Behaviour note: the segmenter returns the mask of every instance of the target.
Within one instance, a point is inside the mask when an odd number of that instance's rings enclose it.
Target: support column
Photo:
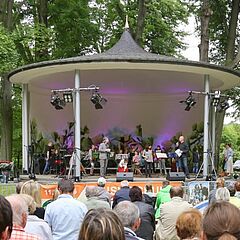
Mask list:
[[[212,138],[211,136],[212,140],[212,163],[214,164],[213,168],[215,169],[216,165],[215,156],[216,140],[216,108],[214,105],[212,108]]]
[[[29,139],[29,116],[28,97],[28,84],[23,84],[22,87],[22,167],[23,171],[28,173],[29,167],[28,157]]]
[[[75,181],[80,181],[81,175],[80,169],[81,159],[81,154],[80,150],[81,144],[81,137],[80,118],[80,77],[80,72],[81,71],[77,70],[75,72],[75,90],[76,88],[75,95],[75,136],[75,158],[76,164],[74,176],[75,177]]]
[[[209,143],[208,139],[209,131],[209,100],[210,82],[209,75],[204,75],[204,91],[206,94],[204,100],[204,137],[203,156],[203,175],[204,177],[208,175],[208,165],[209,157],[208,159],[209,151]]]

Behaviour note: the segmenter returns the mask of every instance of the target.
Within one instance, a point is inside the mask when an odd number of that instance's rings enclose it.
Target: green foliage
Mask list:
[[[50,17],[49,22],[53,27],[55,32],[55,39],[53,53],[53,58],[63,58],[86,54],[93,51],[92,46],[94,45],[96,28],[94,23],[90,22],[90,17],[88,5],[88,0],[71,0],[73,1],[65,0],[56,0],[49,3],[49,13]]]
[[[19,56],[17,53],[15,45],[13,41],[10,33],[8,32],[0,25],[0,68],[0,76],[17,67],[17,65],[19,60]]]
[[[223,152],[224,147],[226,143],[228,143],[232,144],[232,147],[234,151],[234,159],[236,160],[240,159],[240,124],[232,123],[231,124],[225,125],[223,128],[221,143],[221,152]]]
[[[164,55],[171,56],[180,56],[179,50],[186,48],[183,42],[182,43],[183,37],[187,34],[179,28],[182,24],[187,23],[189,13],[185,4],[178,0],[154,0],[148,1],[147,8],[147,12],[145,24],[144,35],[143,40],[145,48],[150,49],[150,51]]]

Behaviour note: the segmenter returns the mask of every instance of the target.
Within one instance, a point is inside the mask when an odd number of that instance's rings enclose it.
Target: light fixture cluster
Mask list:
[[[61,110],[65,107],[66,103],[60,96],[58,93],[54,92],[53,92],[51,96],[51,98],[50,103],[54,106],[56,110]]]
[[[50,103],[54,106],[56,110],[62,110],[66,104],[67,103],[72,103],[73,101],[73,93],[77,92],[78,91],[91,91],[92,93],[92,95],[90,99],[93,104],[94,104],[96,109],[103,109],[103,105],[105,105],[107,101],[107,100],[100,95],[99,91],[99,87],[95,86],[96,85],[92,85],[86,88],[72,89],[66,89],[52,90],[51,98]]]
[[[92,100],[90,101],[94,104],[96,109],[102,109],[103,107],[103,105],[105,105],[107,101],[107,100],[100,95],[98,91],[94,91],[90,100]]]
[[[184,103],[185,105],[185,111],[190,111],[190,110],[196,103],[196,102],[193,96],[193,93],[207,95],[210,97],[212,106],[216,107],[216,111],[220,112],[223,111],[227,110],[230,106],[228,102],[228,96],[221,94],[221,92],[219,91],[215,91],[214,93],[198,92],[193,91],[189,91],[189,96],[184,100],[179,101],[180,103]]]
[[[185,103],[186,107],[185,105],[185,111],[190,111],[191,107],[193,107],[196,103],[196,102],[192,94],[192,92],[189,92],[189,96],[185,99],[187,100],[183,100],[179,102],[181,103]]]

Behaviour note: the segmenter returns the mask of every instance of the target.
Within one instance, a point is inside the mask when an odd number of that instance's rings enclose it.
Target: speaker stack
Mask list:
[[[185,176],[184,172],[168,172],[167,175],[166,179],[170,181],[185,181]]]
[[[133,181],[133,172],[117,172],[116,179],[117,182],[120,182],[124,180],[131,181]]]

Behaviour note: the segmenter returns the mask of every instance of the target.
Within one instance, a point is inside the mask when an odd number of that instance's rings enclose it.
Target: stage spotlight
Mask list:
[[[227,99],[226,99],[222,101],[218,104],[217,108],[217,112],[218,110],[219,112],[227,110],[230,106]]]
[[[91,101],[95,106],[96,109],[102,109],[104,104],[108,101],[106,99],[101,96],[98,92],[95,92],[92,94]]]
[[[196,104],[196,102],[192,95],[192,92],[190,92],[188,98],[187,96],[186,100],[183,100],[179,102],[181,103],[185,103],[186,104],[185,111],[189,111],[191,108],[192,107]]]
[[[65,104],[64,100],[61,99],[58,94],[54,93],[51,97],[51,99],[50,103],[54,106],[56,110],[62,110],[64,107],[66,103]]]
[[[73,97],[71,92],[64,92],[63,95],[64,102],[68,103],[72,103],[73,101]]]
[[[220,91],[215,91],[212,101],[212,105],[216,107],[217,107],[220,101],[220,97],[221,93]]]

